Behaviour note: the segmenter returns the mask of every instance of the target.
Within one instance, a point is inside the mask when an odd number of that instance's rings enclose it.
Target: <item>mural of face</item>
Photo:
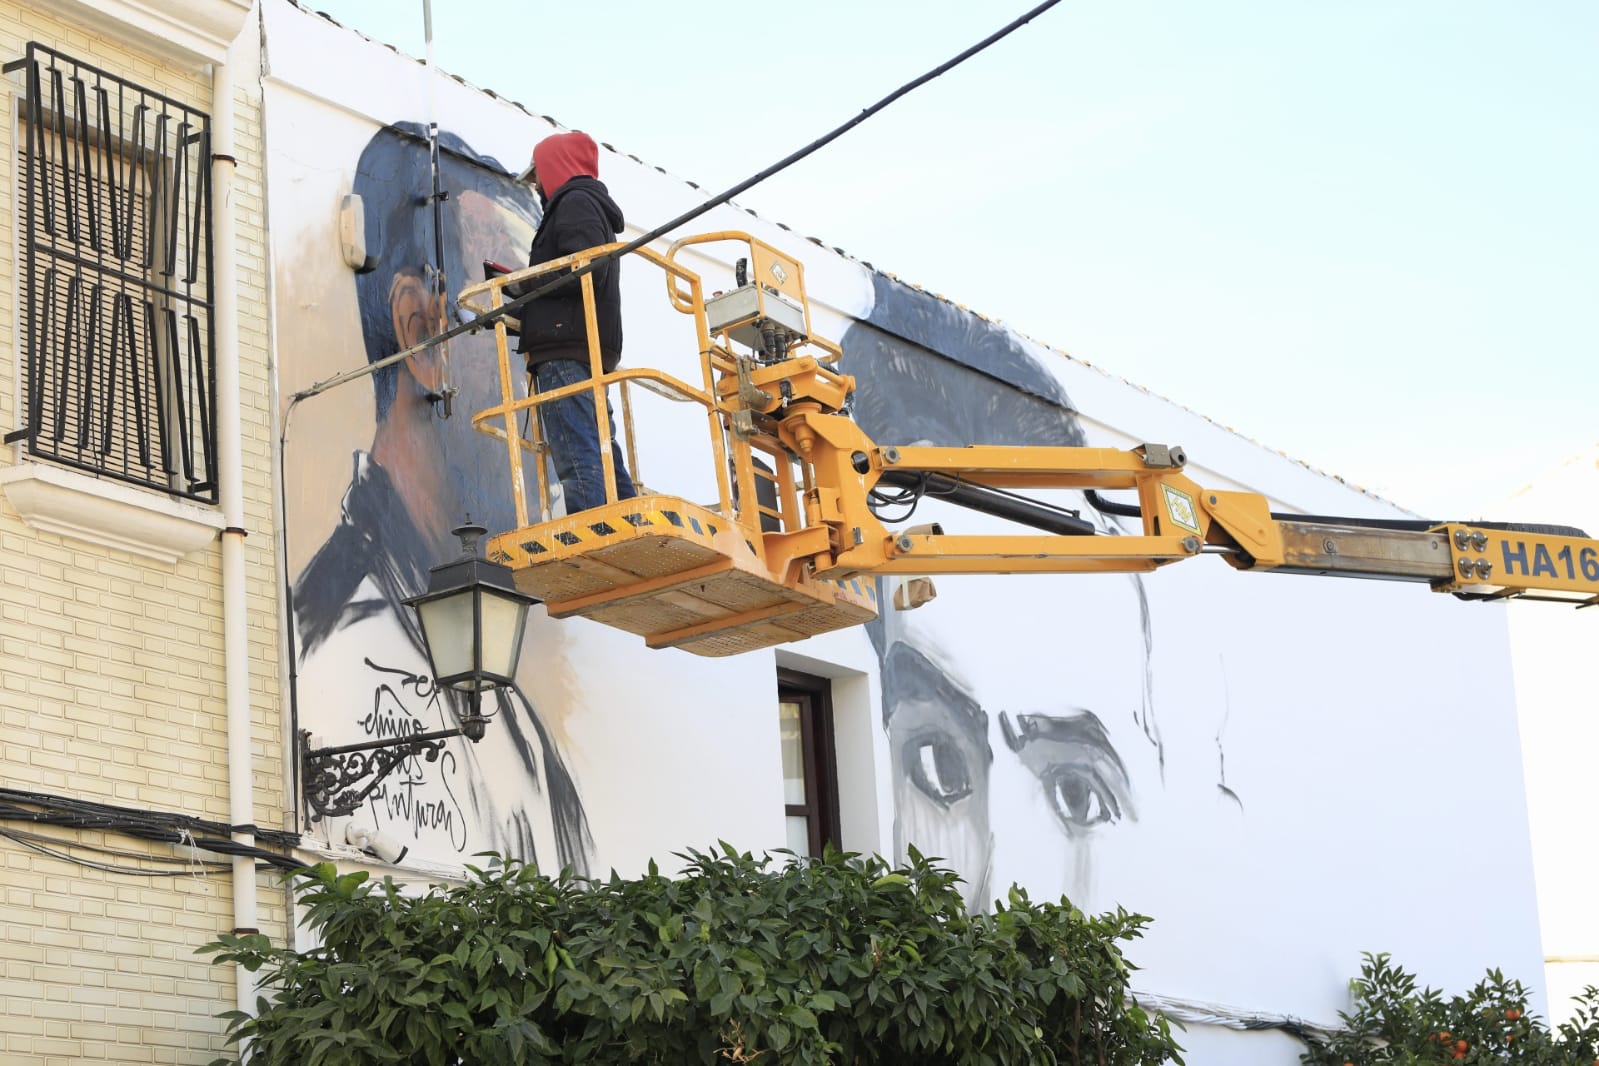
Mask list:
[[[937,598],[913,613],[888,612],[882,623],[882,700],[896,800],[895,847],[941,856],[967,880],[966,899],[972,909],[984,907],[1013,883],[1067,894],[1082,906],[1095,905],[1097,855],[1110,838],[1128,833],[1139,816],[1138,795],[1158,786],[1158,752],[1140,727],[1148,666],[1138,586],[1133,578],[1072,576],[997,583],[976,578],[940,577]]]
[[[425,587],[427,569],[460,552],[449,530],[469,517],[495,534],[515,525],[506,445],[472,429],[471,414],[500,401],[500,372],[492,330],[462,336],[372,375],[377,422],[371,449],[357,453],[339,524],[300,574],[294,586],[296,639],[301,664],[296,696],[302,722],[338,741],[449,727],[462,711],[453,695],[433,688],[414,616],[401,602]],[[420,125],[402,124],[381,129],[368,142],[357,165],[353,188],[363,199],[368,249],[377,267],[356,277],[356,297],[366,358],[378,362],[462,319],[453,292],[482,277],[482,261],[523,262],[537,216],[532,191],[448,132],[440,135],[444,270],[449,290],[441,301],[434,284],[434,218],[428,145]],[[499,693],[488,736],[478,745],[454,740],[436,765],[413,758],[372,796],[366,812],[386,831],[409,837],[419,854],[446,857],[493,849],[584,870],[592,844],[579,795],[544,720],[526,696],[528,657],[523,656],[523,686]],[[313,451],[291,455],[289,478],[297,466],[349,461]],[[456,390],[449,418],[438,399],[447,384]],[[371,708],[352,725],[335,708]]]
[[[895,850],[902,856],[908,845],[941,858],[964,876],[968,908],[982,910],[1011,882],[1058,889],[1086,906],[1093,887],[1096,843],[1137,821],[1137,791],[1158,786],[1161,742],[1150,708],[1150,615],[1140,579],[1113,575],[1000,581],[955,577],[939,579],[937,600],[913,613],[888,611],[870,630],[881,663],[882,702],[895,794]],[[1008,333],[941,301],[879,277],[870,324],[854,326],[844,335],[845,369],[857,377],[855,419],[879,443],[947,445],[988,444],[1084,445],[1085,439],[1062,388]],[[994,520],[955,511],[946,523],[969,533]],[[1061,505],[1082,508],[1082,497],[1064,493]],[[937,351],[960,352],[962,363],[944,358]]]
[[[924,642],[896,638],[881,654],[884,725],[890,739],[891,771],[895,796],[895,852],[903,858],[909,844],[942,859],[966,878],[963,893],[969,908],[980,909],[988,903],[993,839],[989,813],[989,779],[993,758],[988,738],[988,717],[974,697],[953,679],[951,670],[934,662],[928,655],[939,650]]]
[[[508,462],[503,442],[472,429],[470,419],[474,413],[502,402],[497,347],[492,329],[457,336],[449,344],[450,384],[456,391],[453,417],[443,421],[450,481],[468,496],[462,503],[493,533],[515,526]],[[456,290],[482,278],[481,264],[485,259],[504,264],[520,264],[526,257],[533,231],[526,188],[510,184],[500,188],[463,189],[455,196],[454,218],[457,222],[455,249],[461,263],[449,274]],[[525,379],[513,350],[511,382],[520,395],[525,389]],[[463,316],[452,292],[448,294],[449,325],[459,322]],[[529,500],[537,500],[531,473],[524,468]]]

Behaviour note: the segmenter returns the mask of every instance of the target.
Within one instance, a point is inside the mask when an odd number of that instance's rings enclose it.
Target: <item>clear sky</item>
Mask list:
[[[1221,424],[1433,518],[1492,517],[1501,499],[1599,439],[1599,4],[1585,0],[1207,0],[1066,0],[999,44],[906,97],[825,149],[738,198],[739,203],[1207,415]],[[439,67],[717,193],[783,157],[1030,8],[1031,0],[817,0],[787,5],[728,0],[585,0],[494,4],[433,0],[433,57]],[[304,5],[418,58],[425,56],[422,0],[301,0]]]

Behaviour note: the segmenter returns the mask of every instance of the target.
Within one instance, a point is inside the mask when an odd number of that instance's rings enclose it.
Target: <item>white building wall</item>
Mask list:
[[[1599,617],[1591,608],[1577,611],[1552,605],[1542,610],[1521,610],[1512,615],[1510,633],[1525,771],[1546,979],[1552,1020],[1569,1018],[1572,998],[1588,986],[1599,986],[1599,919],[1591,902],[1599,865],[1594,856],[1591,789],[1595,751],[1599,751],[1599,696],[1584,673],[1599,634]],[[1522,522],[1575,525],[1591,535],[1599,531],[1599,454],[1598,446],[1569,458],[1527,486],[1510,501],[1504,514]]]
[[[447,828],[383,799],[361,815],[408,835],[416,858],[447,863],[516,837],[518,815],[547,866],[563,830],[548,774],[551,751],[571,777],[587,836],[567,849],[591,870],[628,872],[720,839],[754,850],[784,845],[774,674],[779,664],[834,678],[847,847],[888,852],[907,841],[948,858],[973,884],[974,906],[1019,881],[1037,898],[1067,893],[1084,907],[1128,906],[1157,920],[1132,953],[1142,990],[1260,1013],[1334,1021],[1363,950],[1388,951],[1431,984],[1460,989],[1493,965],[1538,984],[1538,930],[1504,613],[1404,585],[1252,576],[1204,558],[1147,577],[945,578],[933,603],[880,629],[885,654],[927,660],[977,711],[963,721],[882,673],[879,654],[863,629],[719,661],[645,649],[639,639],[582,621],[533,621],[521,690],[527,699],[448,768],[422,768],[411,797],[449,815]],[[804,260],[819,331],[842,342],[863,401],[911,396],[889,373],[898,365],[929,370],[897,417],[901,444],[941,434],[1000,443],[1018,424],[1000,410],[1019,393],[971,367],[1013,367],[1063,431],[1094,445],[1183,444],[1201,485],[1263,492],[1278,509],[1370,517],[1399,511],[1094,366],[1035,344],[755,217],[723,206],[687,230],[745,229]],[[384,123],[438,117],[440,127],[513,172],[553,125],[285,3],[267,0],[265,110],[281,422],[294,392],[365,361],[355,276],[341,260],[335,225],[338,200],[362,179],[362,153]],[[355,452],[378,452],[373,386],[365,380],[295,405],[286,446],[286,566],[301,582],[338,525]],[[363,600],[375,613],[328,615],[335,636],[299,643],[298,721],[332,739],[355,740],[380,685],[363,664],[376,653],[416,669],[396,612],[368,583],[333,605]],[[456,426],[419,421],[411,459],[441,454],[450,477],[417,536],[433,546],[462,509],[494,515],[498,459]],[[643,481],[653,489],[710,499],[703,417],[652,403],[638,411]],[[685,320],[667,310],[659,278],[630,263],[623,277],[628,363],[691,367]],[[457,265],[470,272],[484,246],[521,265],[534,211],[528,197],[477,169],[477,200],[452,190],[454,217],[480,223]],[[600,174],[629,215],[628,239],[700,201],[687,183],[607,149]],[[1192,1031],[1193,1062],[1295,1062],[1298,1046],[1282,1034]],[[452,346],[451,359],[468,410],[472,378],[490,364],[479,339]],[[442,725],[441,708],[394,691],[390,713]],[[926,503],[916,517],[976,532],[985,524]],[[512,720],[541,723],[549,744],[514,748]],[[396,258],[374,245],[382,279]],[[369,244],[402,239],[367,227]],[[339,843],[337,821],[312,827]],[[708,276],[728,266],[692,259]]]

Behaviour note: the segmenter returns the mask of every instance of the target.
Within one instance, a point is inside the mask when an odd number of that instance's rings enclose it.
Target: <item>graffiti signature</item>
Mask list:
[[[384,824],[402,824],[419,840],[426,835],[444,837],[456,852],[464,851],[467,845],[465,816],[450,784],[460,770],[454,753],[446,749],[433,763],[416,754],[402,761],[396,774],[381,784],[368,799],[373,812]],[[400,738],[428,731],[427,721],[445,719],[441,706],[443,693],[430,677],[401,668],[384,666],[364,657],[364,665],[375,674],[372,707],[357,723],[364,734],[371,739]]]

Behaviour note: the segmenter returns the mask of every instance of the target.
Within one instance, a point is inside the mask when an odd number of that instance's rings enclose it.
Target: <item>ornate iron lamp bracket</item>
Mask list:
[[[455,728],[335,746],[312,747],[310,730],[300,730],[297,743],[303,792],[311,821],[353,814],[372,795],[386,776],[408,759],[418,756],[435,763],[447,739],[459,736],[475,743],[485,735],[488,720],[481,711],[482,695],[513,684],[529,605],[540,601],[517,590],[511,569],[478,556],[478,541],[487,530],[469,521],[451,531],[461,539],[461,557],[429,569],[427,591],[403,602],[417,611],[434,683],[441,690],[451,690],[468,702]],[[446,630],[442,644],[448,654],[441,660],[438,654],[440,633],[428,633],[435,626]],[[485,628],[497,634],[485,658]],[[463,643],[463,622],[471,640]]]
[[[357,811],[386,776],[407,759],[420,755],[428,762],[436,762],[447,738],[470,735],[466,728],[452,728],[404,737],[337,746],[314,748],[310,746],[311,732],[300,730],[299,751],[304,780],[302,784],[312,820],[349,815]],[[356,788],[369,774],[370,778],[362,787]]]

